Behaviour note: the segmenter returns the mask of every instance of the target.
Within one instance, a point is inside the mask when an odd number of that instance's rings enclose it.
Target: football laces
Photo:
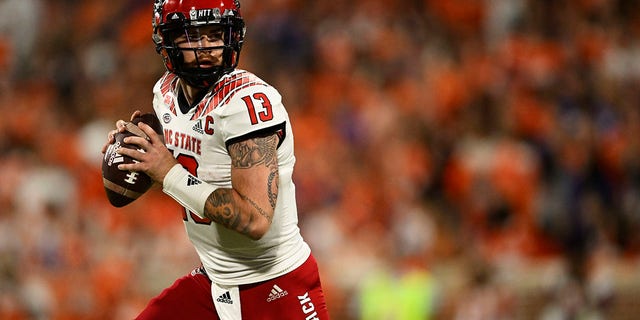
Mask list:
[[[146,140],[150,140],[149,136],[141,129],[138,126],[131,122],[126,122],[125,125],[126,130],[130,132],[139,137],[145,138]]]

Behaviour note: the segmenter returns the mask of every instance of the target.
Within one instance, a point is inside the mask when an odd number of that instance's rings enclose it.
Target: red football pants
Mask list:
[[[316,261],[312,254],[304,264],[288,274],[263,282],[239,286],[241,304],[242,318],[247,320],[262,319],[289,319],[324,320],[329,318],[324,296],[321,285]],[[197,319],[204,319],[219,320],[211,294],[211,283],[207,276],[201,273],[194,272],[175,281],[173,285],[151,300],[147,306],[136,319],[142,320]]]

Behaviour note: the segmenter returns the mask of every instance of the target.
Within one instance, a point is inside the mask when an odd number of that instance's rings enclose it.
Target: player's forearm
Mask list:
[[[205,203],[204,214],[207,218],[253,239],[260,239],[269,230],[277,201],[279,173],[276,152],[278,141],[276,133],[265,136],[260,136],[232,143],[228,148],[231,161],[231,179],[233,187],[229,189],[219,189],[209,195]]]
[[[202,218],[207,218],[227,228],[238,232],[255,240],[262,238],[270,227],[277,197],[277,188],[271,192],[266,192],[262,195],[254,192],[251,197],[243,195],[234,188],[219,188],[207,183],[192,175],[180,165],[176,164],[165,176],[163,180],[163,191],[187,209]],[[277,174],[273,182],[277,184]],[[255,189],[246,187],[248,191]]]
[[[234,189],[226,188],[220,188],[212,192],[205,203],[204,212],[205,217],[229,229],[233,230],[249,237],[252,239],[257,240],[263,237],[269,229],[273,215],[273,208],[268,205],[260,205],[259,202],[241,194]]]

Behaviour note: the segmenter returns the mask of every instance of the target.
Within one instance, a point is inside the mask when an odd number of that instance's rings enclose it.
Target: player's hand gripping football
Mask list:
[[[163,140],[163,137],[158,134],[147,124],[140,122],[137,127],[139,129],[147,135],[148,139],[137,136],[126,137],[124,141],[125,143],[139,146],[138,150],[120,147],[117,152],[123,155],[128,156],[138,161],[137,163],[123,164],[118,165],[118,169],[125,171],[144,172],[155,182],[162,185],[164,178],[167,173],[174,165],[178,163],[171,152],[166,147]],[[116,129],[109,132],[107,143],[102,147],[102,152],[105,153],[109,145],[115,141],[115,135],[119,132],[131,131],[137,129],[129,127],[133,124],[119,119],[116,123]],[[137,110],[131,116],[132,121],[136,117],[141,115],[141,111]]]
[[[115,142],[115,137],[118,132],[123,132],[127,131],[126,126],[126,121],[122,120],[118,120],[116,123],[116,129],[112,130],[108,133],[107,141],[106,142],[103,146],[101,150],[103,154],[107,151],[108,147]],[[137,110],[130,116],[130,121],[133,121],[134,118],[141,115],[141,111]]]

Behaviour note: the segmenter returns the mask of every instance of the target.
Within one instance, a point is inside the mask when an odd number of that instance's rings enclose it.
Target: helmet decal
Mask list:
[[[161,21],[162,17],[161,18],[162,12],[162,7],[164,3],[164,0],[155,0],[153,8],[153,15],[152,24],[154,28],[155,29]]]
[[[189,13],[190,19],[190,20],[207,19],[211,19],[215,20],[219,19],[223,16],[220,12],[220,8],[202,9],[196,10],[198,9],[192,8]],[[231,10],[225,9],[225,13],[224,16],[230,15],[232,15]]]

